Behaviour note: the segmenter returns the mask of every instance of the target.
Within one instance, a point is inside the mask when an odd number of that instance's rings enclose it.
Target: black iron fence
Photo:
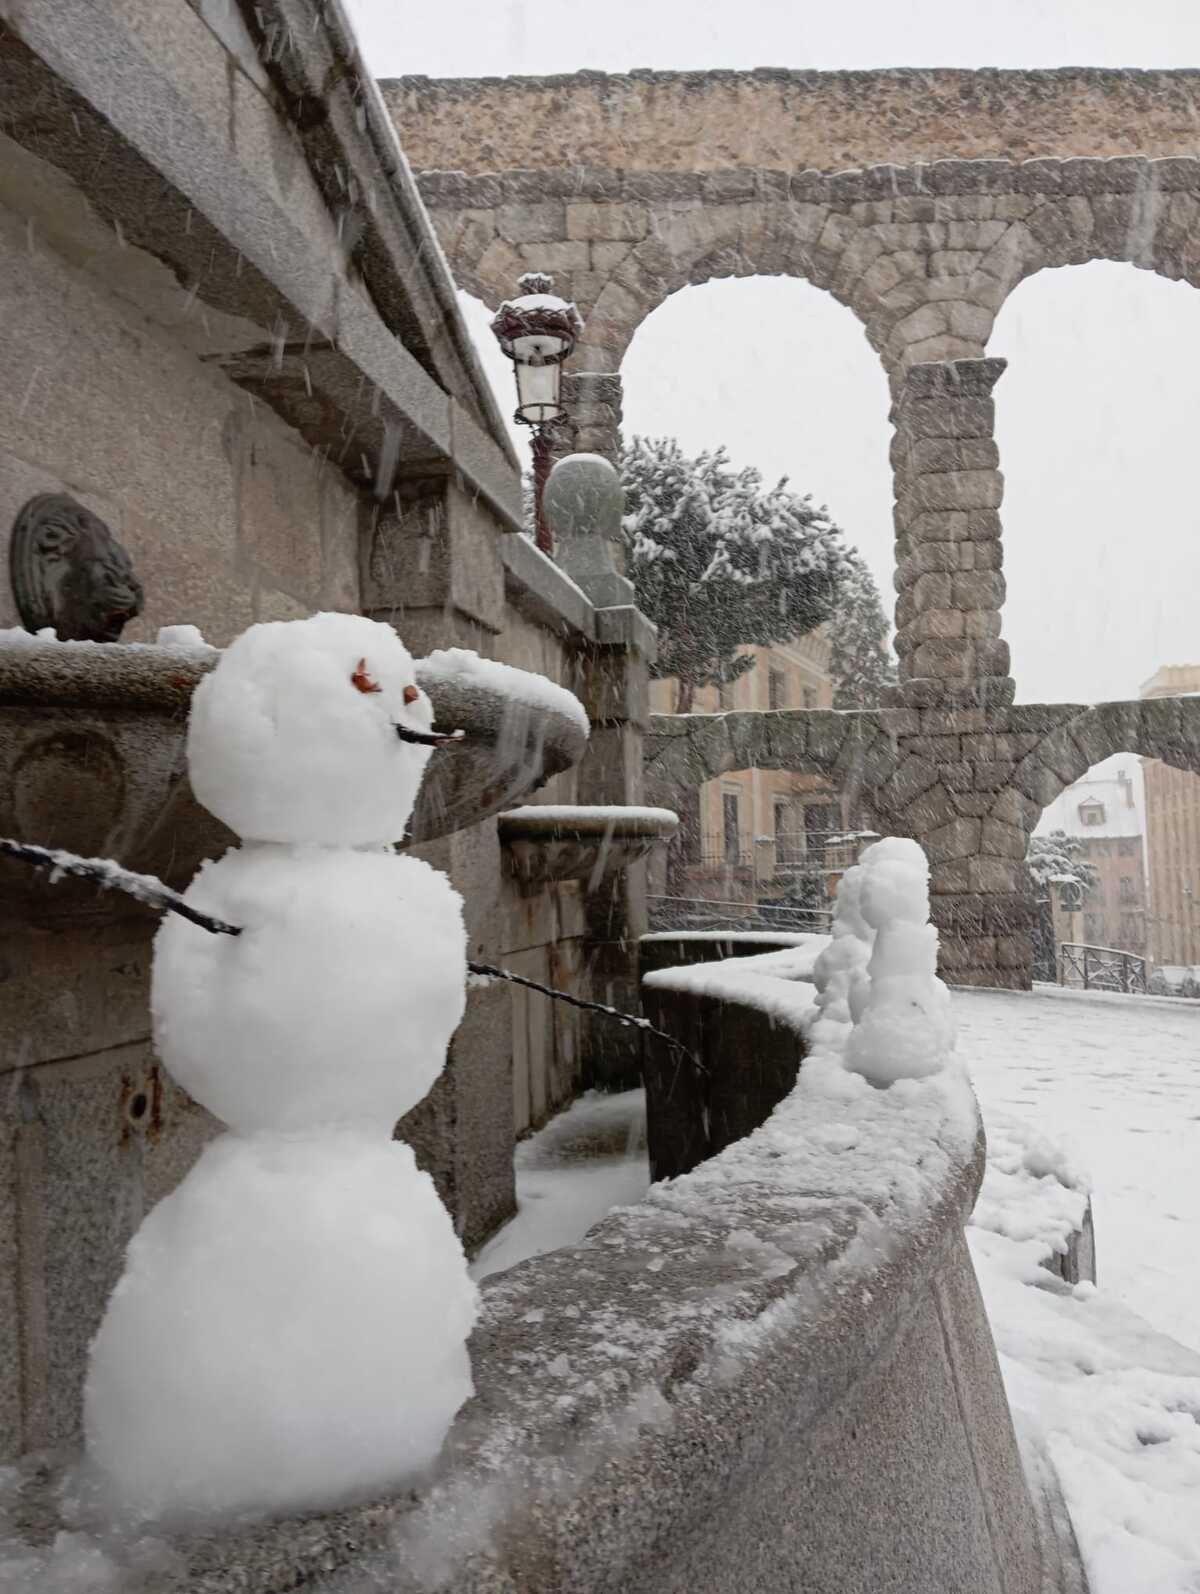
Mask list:
[[[1147,963],[1144,957],[1119,949],[1064,942],[1059,946],[1059,983],[1065,987],[1147,994]]]

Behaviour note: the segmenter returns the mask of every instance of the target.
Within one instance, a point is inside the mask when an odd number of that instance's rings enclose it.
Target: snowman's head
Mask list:
[[[255,624],[234,641],[194,694],[188,731],[188,762],[193,790],[202,803],[246,840],[341,846],[379,845],[402,839],[430,753],[442,738],[432,732],[432,706],[417,684],[412,658],[392,627],[354,614],[322,613],[302,621]]]

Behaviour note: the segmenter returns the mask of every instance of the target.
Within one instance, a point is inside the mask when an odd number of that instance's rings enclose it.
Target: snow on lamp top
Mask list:
[[[389,844],[403,838],[433,744],[431,703],[417,685],[412,657],[391,626],[350,614],[320,613],[305,621],[256,624],[233,642],[193,696],[187,743],[190,778],[197,799],[245,840],[348,847]]]

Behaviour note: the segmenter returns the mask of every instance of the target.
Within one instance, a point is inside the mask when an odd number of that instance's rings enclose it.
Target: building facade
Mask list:
[[[679,802],[681,825],[673,850],[667,893],[679,903],[691,902],[701,917],[705,903],[720,904],[736,912],[751,906],[788,909],[810,914],[824,912],[839,873],[853,859],[838,839],[854,821],[843,798],[829,781],[817,775],[747,767],[706,782],[693,793],[691,804]],[[738,648],[738,657],[753,659],[753,666],[728,686],[697,688],[691,712],[699,714],[752,710],[829,709],[834,691],[829,671],[830,643],[823,627],[786,643]],[[673,713],[679,683],[666,677],[651,684],[652,712]]]
[[[1147,877],[1141,771],[1137,760],[1120,755],[1097,766],[1061,793],[1046,809],[1037,831],[1042,835],[1060,831],[1080,841],[1083,857],[1095,873],[1095,883],[1070,911],[1055,897],[1053,904],[1055,939],[1149,956]]]
[[[1150,880],[1152,957],[1156,967],[1185,969],[1200,964],[1200,828],[1200,776],[1153,759],[1144,760],[1147,856]],[[1200,665],[1162,667],[1141,687],[1140,696],[1146,700],[1200,694]]]

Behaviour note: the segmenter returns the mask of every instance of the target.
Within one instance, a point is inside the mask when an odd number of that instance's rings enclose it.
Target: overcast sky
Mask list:
[[[1004,619],[1021,701],[1130,697],[1160,664],[1200,662],[1200,293],[1123,265],[1095,264],[1040,274],[1018,287],[1001,313],[988,350],[1011,361],[996,390],[1001,459],[1007,482],[1003,511],[1009,596]],[[347,0],[376,75],[478,76],[638,67],[1181,66],[1200,63],[1200,0],[936,0],[926,3],[862,0],[830,7],[801,0],[560,0],[555,6],[454,0],[424,9],[397,0]],[[887,383],[853,315],[807,282],[752,278],[685,289],[657,309],[635,337],[624,364],[626,431],[675,435],[691,451],[725,442],[736,463],[753,463],[822,501],[871,563],[890,610],[892,546]],[[511,411],[511,378],[476,312],[469,316]]]

